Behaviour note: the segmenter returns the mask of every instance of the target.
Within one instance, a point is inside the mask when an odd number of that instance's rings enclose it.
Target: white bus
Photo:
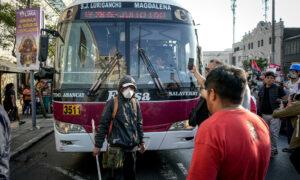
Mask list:
[[[176,0],[124,0],[120,1],[112,0],[76,0],[61,14],[56,31],[62,36],[56,40],[55,72],[54,77],[53,92],[54,126],[57,152],[87,152],[92,150],[93,144],[91,119],[94,119],[97,125],[106,102],[116,94],[119,80],[125,75],[131,75],[136,80],[138,89],[134,97],[139,100],[143,117],[143,126],[145,142],[148,150],[160,150],[194,148],[194,135],[197,129],[188,125],[189,113],[199,99],[199,87],[193,75],[186,69],[190,60],[200,69],[200,50],[198,46],[197,35],[191,15]]]

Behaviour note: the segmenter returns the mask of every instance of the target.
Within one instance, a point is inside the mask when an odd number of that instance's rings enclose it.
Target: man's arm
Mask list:
[[[143,122],[140,106],[138,102],[137,103],[137,129],[140,143],[144,143],[143,140],[144,135],[143,132]]]
[[[278,109],[274,110],[273,115],[274,118],[280,118],[292,116],[300,115],[300,102],[297,102],[293,103],[289,106],[283,109]]]
[[[220,168],[220,155],[218,150],[206,144],[199,144],[195,143],[194,151],[189,171],[188,175],[187,180],[216,180],[217,178],[218,172]]]
[[[144,146],[143,136],[144,138],[143,127],[143,122],[142,115],[139,103],[137,101],[137,128],[140,145],[140,149],[141,147],[140,153],[144,153],[146,149],[145,144]]]
[[[108,131],[110,122],[112,118],[113,106],[113,99],[109,100],[103,110],[98,127],[98,129],[97,133],[95,137],[95,147],[101,148],[103,144],[105,137]]]
[[[4,109],[3,109],[1,105],[0,106],[0,148],[0,179],[9,179],[9,160],[10,146],[11,136],[10,125],[9,120]]]
[[[205,81],[206,81],[205,77],[202,76],[197,70],[195,66],[196,65],[193,65],[193,69],[188,71],[192,72],[190,73],[194,73],[193,74],[197,80],[197,81],[202,88],[205,88]]]
[[[282,99],[287,99],[286,93],[285,92],[283,88],[284,87],[279,87],[279,97]]]
[[[16,106],[15,103],[15,97],[12,93],[10,96],[11,96],[12,106],[15,107]]]
[[[194,73],[193,74],[197,80],[198,84],[202,87],[202,89],[200,93],[201,93],[201,98],[202,96],[205,100],[207,96],[207,90],[205,88],[205,81],[206,81],[205,77],[200,74],[197,70],[195,66],[196,65],[193,65],[193,69],[188,71],[192,72],[190,73]]]

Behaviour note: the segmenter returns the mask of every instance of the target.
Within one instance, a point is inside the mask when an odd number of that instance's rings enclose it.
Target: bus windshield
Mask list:
[[[90,88],[95,81],[102,76],[101,88],[117,88],[119,79],[128,74],[134,77],[139,88],[155,88],[154,82],[141,57],[139,57],[138,48],[143,49],[150,62],[161,81],[165,87],[190,87],[192,84],[197,85],[193,75],[187,69],[187,63],[191,57],[196,61],[196,51],[195,32],[193,26],[189,24],[172,23],[130,22],[110,22],[88,21],[77,20],[61,23],[58,27],[59,31],[66,43],[57,38],[57,59],[55,66],[57,74],[55,87],[59,89],[80,88]],[[111,62],[116,61],[116,63]]]

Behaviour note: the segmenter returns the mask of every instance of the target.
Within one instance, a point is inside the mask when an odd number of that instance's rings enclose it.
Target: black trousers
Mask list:
[[[135,180],[136,178],[136,151],[132,152],[124,152],[124,159],[123,168],[119,169],[113,169],[113,178],[111,179],[117,180],[122,180],[122,176],[123,178],[123,180]],[[112,178],[108,178],[110,179]]]

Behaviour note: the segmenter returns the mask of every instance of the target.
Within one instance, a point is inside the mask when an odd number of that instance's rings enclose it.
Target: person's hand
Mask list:
[[[288,85],[285,83],[283,83],[283,87],[287,88],[288,89],[289,89]]]
[[[146,150],[146,148],[144,144],[140,145],[140,151],[139,151],[142,155]]]
[[[281,101],[280,105],[280,109],[283,109],[284,107],[284,105],[282,101]]]
[[[193,67],[190,71],[190,69],[188,69],[191,73],[195,73],[196,71],[196,67],[193,63]]]
[[[100,153],[100,148],[96,147],[94,147],[92,151],[93,152],[93,156],[99,155]]]

